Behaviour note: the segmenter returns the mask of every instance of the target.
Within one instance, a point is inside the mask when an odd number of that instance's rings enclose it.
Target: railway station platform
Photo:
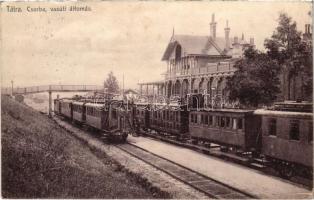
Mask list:
[[[245,191],[260,198],[285,199],[300,199],[302,198],[313,199],[313,192],[301,186],[279,178],[264,174],[264,173],[235,163],[229,162],[188,149],[170,144],[143,137],[133,137],[129,135],[128,142],[162,157],[167,159],[212,178],[231,186]]]

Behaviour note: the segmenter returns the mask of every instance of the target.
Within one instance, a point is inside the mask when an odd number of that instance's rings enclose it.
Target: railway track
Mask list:
[[[141,148],[128,143],[124,144],[115,145],[115,146],[125,152],[135,157],[165,173],[182,182],[194,188],[199,191],[204,193],[211,198],[220,199],[244,199],[257,198],[257,197],[244,191],[234,188],[219,181],[206,176],[166,159],[145,150]]]
[[[307,188],[307,189],[311,189],[313,188],[313,184],[312,179],[307,179],[302,177],[296,176],[292,178],[286,178],[281,176],[273,170],[265,165],[264,161],[259,159],[251,160],[248,158],[242,157],[219,151],[213,151],[212,149],[218,148],[220,146],[210,147],[210,148],[203,146],[196,145],[184,142],[182,142],[169,138],[160,136],[156,134],[154,134],[147,132],[141,132],[142,136],[150,138],[155,140],[160,141],[179,146],[186,148],[212,156],[222,159],[237,163],[243,166],[257,170],[268,175],[283,179],[283,180],[288,181],[295,184],[300,185]]]

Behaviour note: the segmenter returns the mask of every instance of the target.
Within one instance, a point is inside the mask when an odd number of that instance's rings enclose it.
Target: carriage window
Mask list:
[[[194,117],[193,122],[196,123],[197,123],[197,114],[194,114],[193,119]]]
[[[276,136],[276,119],[269,119],[268,125],[269,129],[268,127],[269,133],[269,135],[273,135]]]
[[[207,116],[209,117],[208,121],[208,125],[212,125],[213,123],[213,116]]]
[[[225,127],[225,117],[221,117],[220,120],[220,125],[221,127]]]
[[[207,115],[205,115],[205,124],[208,125],[209,123],[209,116]]]
[[[230,117],[226,117],[226,127],[229,128],[230,126]]]
[[[215,118],[215,126],[217,126],[218,127],[220,123],[220,118],[221,117],[217,116]]]
[[[311,121],[309,124],[309,128],[308,131],[309,129],[308,136],[308,141],[311,142],[313,141],[313,124]]]
[[[291,120],[290,123],[290,139],[293,140],[299,140],[299,121],[297,120]]]
[[[242,129],[243,127],[243,121],[240,117],[240,119],[238,119],[238,121],[237,125],[238,129]]]

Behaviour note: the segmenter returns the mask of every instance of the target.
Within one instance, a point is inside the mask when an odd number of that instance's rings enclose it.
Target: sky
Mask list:
[[[242,33],[249,42],[249,37],[254,37],[257,48],[263,50],[263,43],[265,39],[270,37],[278,24],[277,20],[280,12],[285,12],[297,22],[297,27],[300,31],[304,31],[304,24],[313,22],[308,13],[311,9],[312,4],[308,2],[203,2],[145,2],[128,1],[110,2],[103,2],[31,3],[19,2],[1,5],[1,87],[10,86],[12,79],[15,87],[55,84],[91,84],[102,85],[109,72],[113,71],[122,86],[122,78],[124,74],[125,88],[137,88],[137,83],[152,81],[163,80],[162,74],[166,69],[166,63],[161,58],[174,30],[175,34],[209,35],[209,25],[211,16],[214,12],[217,24],[217,36],[223,37],[226,20],[229,21],[231,39],[235,36],[241,37]],[[82,12],[49,12],[49,8],[64,6],[89,6],[92,11]],[[19,7],[24,11],[21,12],[8,12],[7,5]],[[28,5],[30,9],[41,7],[47,9],[47,12],[27,12]]]

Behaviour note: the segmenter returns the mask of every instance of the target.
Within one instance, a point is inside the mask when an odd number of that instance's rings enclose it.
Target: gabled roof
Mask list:
[[[162,58],[162,60],[168,60],[171,54],[175,48],[177,44],[180,44],[182,48],[183,54],[184,55],[192,55],[211,56],[222,56],[226,55],[224,51],[225,45],[225,39],[221,37],[217,37],[214,41],[211,37],[207,36],[182,35],[173,35],[166,49]]]

